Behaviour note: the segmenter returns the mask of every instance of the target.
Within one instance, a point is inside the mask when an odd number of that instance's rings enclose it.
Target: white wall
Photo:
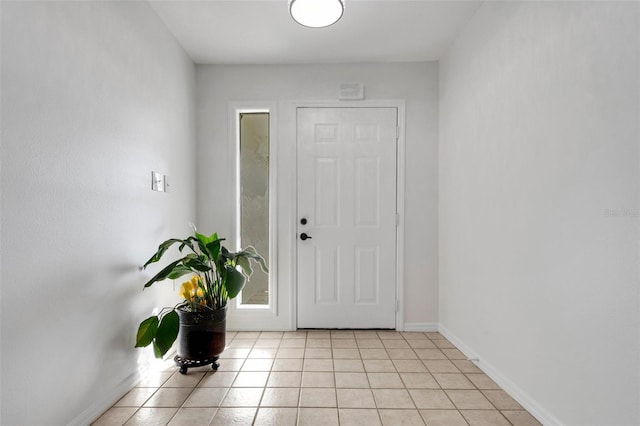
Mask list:
[[[170,286],[141,291],[148,273],[137,269],[166,237],[188,234],[188,222],[195,220],[194,66],[145,2],[1,2],[2,125],[1,136],[1,240],[2,425],[43,425],[86,424],[123,394],[136,378],[138,363],[149,352],[133,348],[138,322],[148,316],[153,306],[172,305],[178,300]],[[150,191],[150,171],[166,172],[171,182],[169,194]]]
[[[640,111],[639,8],[638,2],[486,2],[440,63],[440,317],[444,332],[480,359],[479,363],[548,424],[587,425],[640,425],[638,240]]]
[[[280,178],[278,189],[278,206],[290,205],[295,189],[295,139],[290,130],[295,116],[290,101],[337,101],[339,83],[357,81],[365,84],[365,95],[368,100],[406,99],[406,188],[405,291],[404,296],[405,322],[418,326],[437,323],[438,313],[437,298],[437,180],[438,72],[436,63],[401,64],[379,64],[306,66],[302,65],[280,66],[231,66],[197,65],[196,70],[197,92],[198,187],[198,225],[206,232],[215,231],[227,236],[233,231],[233,213],[229,206],[234,204],[234,188],[229,183],[232,177],[229,167],[233,164],[230,160],[228,118],[229,103],[239,101],[268,101],[278,105],[278,137],[272,143],[277,144],[278,158],[270,161],[278,168]],[[279,314],[285,327],[289,324],[290,294],[293,281],[290,273],[295,235],[287,231],[295,220],[290,209],[278,210],[278,226],[280,230],[278,280],[280,293]]]

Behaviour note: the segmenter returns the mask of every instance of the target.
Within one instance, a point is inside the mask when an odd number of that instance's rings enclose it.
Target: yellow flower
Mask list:
[[[204,294],[200,285],[200,276],[194,275],[190,280],[183,282],[178,293],[182,297],[186,300],[191,302],[196,297],[200,298],[204,296]]]
[[[191,295],[191,285],[190,281],[187,281],[182,284],[178,292],[181,297],[187,300],[190,300],[192,296]]]
[[[201,280],[200,276],[196,275],[194,275],[191,279],[192,286],[195,290],[195,296],[199,297],[203,297],[204,295],[201,285]]]

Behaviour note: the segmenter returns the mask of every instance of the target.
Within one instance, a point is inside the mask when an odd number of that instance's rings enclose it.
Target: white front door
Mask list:
[[[297,113],[297,299],[297,324],[299,328],[395,328],[396,296],[396,187],[397,108],[298,108]]]

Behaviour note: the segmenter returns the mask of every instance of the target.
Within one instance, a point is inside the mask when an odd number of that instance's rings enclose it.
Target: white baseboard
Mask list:
[[[439,325],[439,332],[452,343],[471,360],[473,360],[474,364],[479,368],[540,422],[546,426],[562,426],[561,422],[534,399],[510,380],[496,368],[486,361],[478,354],[442,325]]]
[[[411,332],[437,332],[439,329],[439,323],[413,322],[404,322],[404,326],[402,331]]]
[[[424,323],[412,322],[410,323],[404,323],[404,327],[397,327],[397,331],[416,332],[437,332],[439,329],[439,323]],[[269,327],[271,326],[261,326],[259,330],[256,329],[255,325],[246,327],[236,324],[232,327],[227,326],[227,331],[231,332],[246,331],[296,331],[288,328],[283,328],[279,326]]]
[[[134,388],[141,378],[138,372],[136,372],[127,377],[124,381],[114,388],[110,389],[108,393],[92,404],[69,423],[72,426],[85,426],[90,424],[96,420],[106,411],[110,408],[129,391]]]

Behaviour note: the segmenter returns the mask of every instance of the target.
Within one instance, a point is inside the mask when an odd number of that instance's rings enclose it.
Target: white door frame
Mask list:
[[[233,101],[228,103],[228,138],[229,182],[234,182],[235,194],[233,229],[229,237],[229,245],[234,248],[239,239],[240,225],[237,219],[238,194],[239,176],[239,123],[238,119],[240,113],[260,112],[269,112],[269,118],[269,210],[269,305],[242,305],[239,297],[228,302],[227,328],[231,330],[257,330],[257,325],[264,330],[280,330],[286,327],[279,315],[279,302],[281,288],[278,284],[280,275],[278,269],[279,259],[278,198],[278,184],[277,161],[279,153],[277,140],[278,136],[278,108],[276,102],[260,101]]]
[[[405,100],[364,100],[343,102],[333,101],[288,101],[286,110],[291,118],[289,133],[294,139],[291,146],[295,146],[297,160],[297,109],[318,107],[333,108],[365,108],[382,107],[397,108],[399,133],[397,138],[396,199],[398,222],[396,237],[396,331],[404,331],[404,274],[405,196]],[[291,269],[290,273],[293,280],[290,293],[290,330],[297,330],[297,244],[293,244],[292,248],[295,260],[291,264]],[[294,219],[290,221],[289,235],[293,236],[297,235],[297,185],[294,185],[294,196],[291,205],[290,217]],[[297,161],[296,159],[295,176],[297,181]]]

